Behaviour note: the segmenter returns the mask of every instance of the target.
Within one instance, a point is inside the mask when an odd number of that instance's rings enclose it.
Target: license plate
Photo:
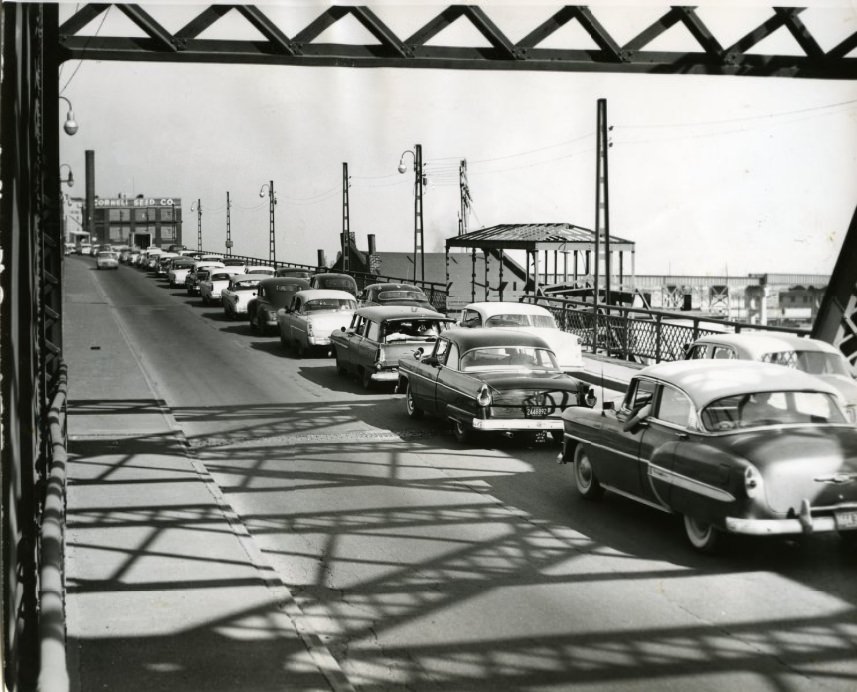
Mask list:
[[[549,413],[549,407],[525,407],[525,413],[526,417],[535,418],[541,418],[546,417]]]
[[[835,512],[834,515],[837,529],[841,530],[846,529],[857,529],[857,511],[847,511],[843,512]]]

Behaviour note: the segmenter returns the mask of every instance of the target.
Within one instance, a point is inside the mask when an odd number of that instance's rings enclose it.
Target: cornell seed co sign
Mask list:
[[[176,198],[96,198],[94,201],[96,207],[100,207],[104,208],[111,207],[165,207],[180,206],[180,199]]]

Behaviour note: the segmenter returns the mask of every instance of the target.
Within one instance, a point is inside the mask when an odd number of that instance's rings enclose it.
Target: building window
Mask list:
[[[176,236],[175,228],[171,226],[161,226],[161,240],[175,240]]]
[[[149,208],[139,208],[134,210],[134,219],[137,221],[155,221],[155,214],[156,210]]]
[[[168,221],[170,222],[175,221],[176,216],[174,207],[164,207],[160,209],[160,221]]]

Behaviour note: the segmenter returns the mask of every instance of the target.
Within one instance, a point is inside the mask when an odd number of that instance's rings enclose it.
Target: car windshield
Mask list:
[[[244,290],[253,289],[257,287],[259,283],[259,279],[248,279],[235,282],[232,285],[233,290]]]
[[[761,359],[763,361],[795,368],[814,375],[831,374],[850,376],[847,362],[842,355],[820,351],[805,351],[789,350],[778,352],[772,352],[764,354]]]
[[[212,281],[228,281],[230,278],[230,274],[226,273],[216,273],[211,276]]]
[[[347,310],[351,310],[356,308],[356,304],[354,300],[339,298],[320,298],[307,301],[304,306],[304,311],[309,312]]]
[[[379,302],[386,302],[402,300],[417,301],[423,301],[427,302],[427,298],[421,291],[407,290],[386,290],[379,292],[377,298]]]
[[[823,424],[845,424],[846,420],[834,397],[824,392],[808,391],[773,391],[769,392],[756,392],[730,396],[716,400],[703,409],[700,416],[703,427],[710,432],[718,432],[755,427],[763,427],[784,425]]]
[[[388,320],[383,327],[384,342],[391,342],[407,340],[428,341],[434,341],[444,328],[445,323],[436,319],[406,319],[402,320]]]
[[[523,346],[512,347],[486,347],[474,349],[467,352],[461,358],[461,370],[465,372],[508,371],[544,371],[559,372],[559,368],[552,352],[547,349]]]
[[[521,327],[556,328],[556,324],[552,315],[529,314],[518,313],[496,314],[485,320],[485,327]]]

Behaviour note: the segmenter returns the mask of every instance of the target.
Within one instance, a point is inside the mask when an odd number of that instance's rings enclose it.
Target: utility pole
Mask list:
[[[467,175],[467,163],[464,159],[460,161],[459,174],[460,200],[459,225],[458,235],[465,235],[468,231],[468,216],[472,199],[471,199]]]
[[[604,239],[605,303],[610,304],[611,257],[610,248],[609,219],[608,158],[608,129],[607,125],[606,100],[602,98],[597,101],[597,128],[596,201],[595,236],[595,303],[598,303],[599,281],[599,268],[601,261],[600,237],[603,228]]]
[[[350,221],[349,186],[348,166],[347,162],[343,162],[342,175],[342,206],[343,217],[342,222],[342,234],[341,238],[342,248],[341,252],[342,260],[342,269],[345,273],[350,271],[350,248],[351,244],[350,237]]]
[[[231,238],[231,215],[230,211],[231,209],[230,194],[228,190],[226,193],[226,240],[225,244],[227,257],[232,255],[231,249],[233,245]]]
[[[415,174],[415,234],[414,241],[415,245],[414,256],[414,271],[416,275],[417,255],[419,255],[420,267],[420,280],[425,282],[424,241],[423,212],[423,190],[425,181],[423,169],[422,148],[421,144],[415,144],[415,160],[414,164]]]
[[[266,187],[269,199],[269,262],[276,263],[275,232],[275,210],[276,200],[273,181],[271,180],[268,184],[264,184],[260,190],[259,196],[264,197]]]
[[[198,199],[192,206],[191,211],[193,211],[195,206],[197,213],[198,227],[197,240],[197,251],[202,251],[202,210],[201,199]]]

